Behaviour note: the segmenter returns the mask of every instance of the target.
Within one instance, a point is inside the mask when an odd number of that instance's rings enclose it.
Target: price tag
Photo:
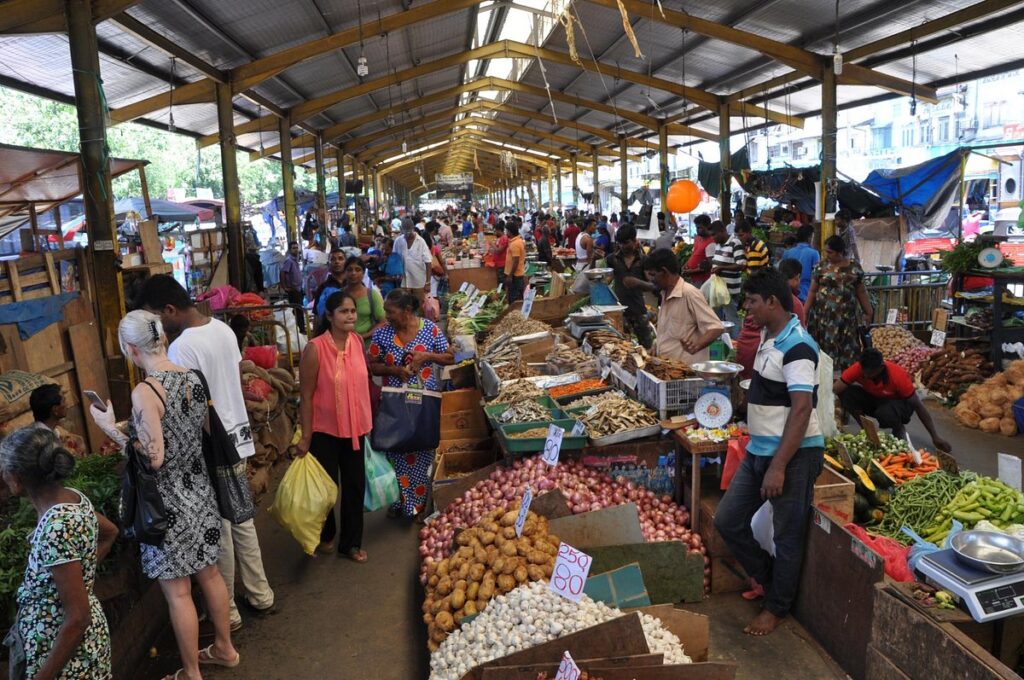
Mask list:
[[[898,309],[888,309],[886,319],[886,324],[891,325],[896,324],[898,320]]]
[[[533,497],[533,493],[531,488],[527,486],[522,498],[520,510],[514,525],[517,537],[521,537],[522,532]]]
[[[864,430],[869,441],[876,447],[881,447],[881,442],[878,433],[877,423],[869,417],[863,415],[860,419],[861,425]]]
[[[503,283],[499,283],[497,289],[497,293],[499,294],[502,292],[503,288]]]
[[[558,464],[562,440],[566,431],[554,424],[550,424],[548,430],[543,453],[543,461],[549,465],[553,466]]]
[[[468,289],[469,285],[470,285],[468,281],[464,281],[462,285],[460,286],[459,291],[461,293],[465,293]]]
[[[576,421],[576,423],[573,427],[571,434],[572,437],[577,437],[582,436],[585,432],[585,427],[582,421]]]
[[[611,366],[610,364],[605,366],[602,370],[601,375],[602,380],[607,380],[608,377],[611,371]]]
[[[512,418],[513,414],[512,408],[504,412],[500,415],[499,419],[504,422],[508,422]]]
[[[920,452],[913,444],[909,435],[909,433],[905,433],[905,438],[910,449],[911,454],[915,465],[919,465],[922,464],[922,457]]]
[[[465,292],[472,296],[476,293],[477,289],[474,285],[470,283],[467,288]]]
[[[941,347],[945,344],[946,336],[946,332],[939,330],[933,330],[930,341],[931,346]]]
[[[554,680],[579,680],[583,674],[575,663],[568,651],[565,651],[562,658],[557,672],[555,676]]]
[[[559,545],[559,550],[549,585],[550,590],[577,603],[581,598],[586,581],[593,559],[588,555],[563,542]]]
[[[525,292],[523,301],[522,314],[525,318],[529,318],[534,302],[536,295],[536,289],[530,289]]]
[[[1022,462],[1019,457],[1003,453],[997,453],[998,467],[998,479],[1012,488],[1019,491],[1022,487]]]

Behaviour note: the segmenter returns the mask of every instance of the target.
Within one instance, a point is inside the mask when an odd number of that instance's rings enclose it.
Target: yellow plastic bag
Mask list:
[[[724,279],[716,274],[712,274],[709,278],[701,287],[701,291],[704,295],[710,307],[714,309],[729,305],[731,298],[727,285]]]
[[[321,530],[328,513],[333,510],[338,497],[338,487],[313,455],[308,454],[291,462],[277,490],[274,501],[269,510],[276,521],[289,531],[308,555],[312,556],[320,541]]]

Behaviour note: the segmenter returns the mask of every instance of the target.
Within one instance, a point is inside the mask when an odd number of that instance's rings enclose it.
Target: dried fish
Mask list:
[[[502,384],[498,395],[493,401],[493,403],[515,403],[525,400],[530,400],[545,396],[544,391],[539,387],[533,383],[525,380],[514,380]]]
[[[611,397],[606,397],[580,417],[583,422],[590,437],[598,438],[655,425],[659,422],[656,413],[638,402],[629,399],[618,393],[605,393],[615,395]]]
[[[547,421],[551,419],[551,411],[535,401],[519,401],[498,415],[498,419],[502,422],[508,424]]]
[[[693,369],[686,363],[670,359],[656,358],[650,358],[644,370],[661,380],[667,381],[691,378],[695,376]]]

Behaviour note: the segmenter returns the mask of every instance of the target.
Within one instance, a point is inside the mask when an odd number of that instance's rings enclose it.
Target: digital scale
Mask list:
[[[968,566],[957,557],[954,550],[949,548],[922,556],[916,568],[931,585],[950,592],[959,599],[976,621],[985,622],[1024,613],[1024,572],[1002,575],[995,574]]]

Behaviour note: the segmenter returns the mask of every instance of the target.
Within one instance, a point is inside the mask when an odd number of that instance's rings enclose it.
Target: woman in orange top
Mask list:
[[[339,482],[341,500],[340,519],[341,530],[337,546],[339,554],[360,563],[367,561],[367,553],[361,548],[363,529],[363,503],[365,488],[365,471],[360,439],[372,430],[372,423],[367,366],[362,338],[355,331],[357,315],[355,300],[347,293],[338,290],[326,300],[326,331],[309,342],[303,353],[300,364],[300,417],[302,436],[297,446],[299,456],[311,452],[332,478]],[[329,554],[334,548],[336,526],[333,508],[323,527],[318,552]]]

